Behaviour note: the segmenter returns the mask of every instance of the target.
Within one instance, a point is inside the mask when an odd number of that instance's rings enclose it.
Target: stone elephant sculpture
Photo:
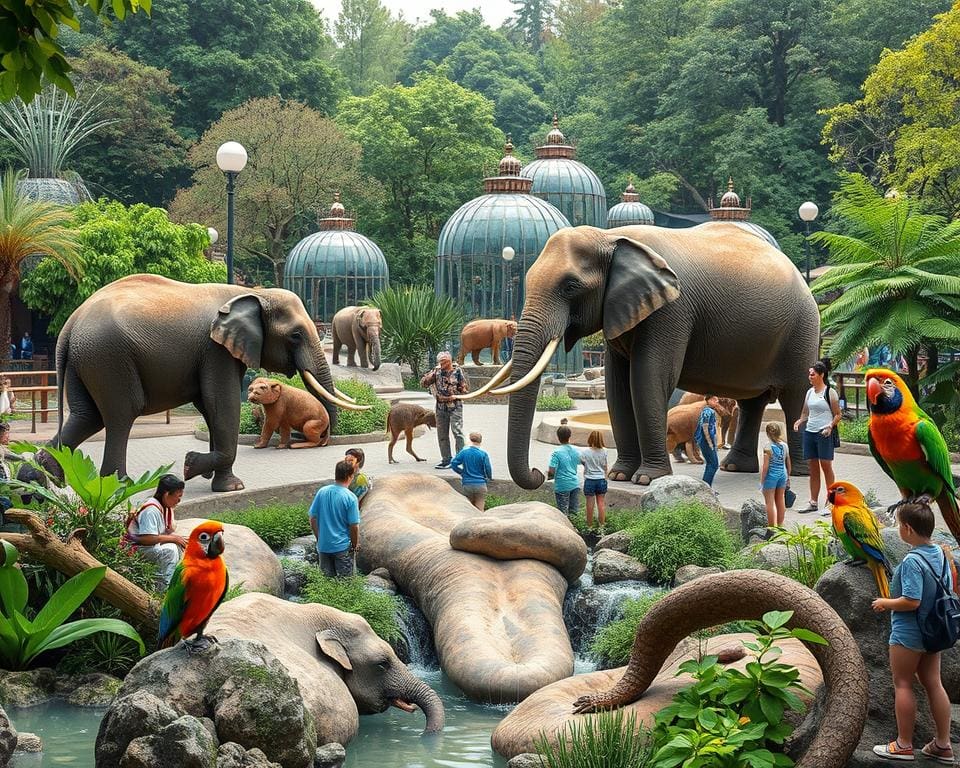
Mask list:
[[[212,617],[205,631],[220,638],[233,637],[264,643],[297,681],[306,706],[313,716],[317,730],[317,743],[338,742],[345,745],[355,737],[359,726],[359,716],[382,712],[392,705],[411,713],[417,706],[425,713],[427,732],[443,730],[445,716],[442,702],[434,691],[410,672],[387,643],[377,636],[363,617],[315,603],[295,603],[264,594],[248,593],[222,604]]]
[[[806,371],[818,352],[819,320],[817,305],[797,269],[782,252],[732,223],[714,222],[687,229],[635,226],[604,230],[583,226],[563,229],[553,234],[526,276],[524,306],[518,327],[512,360],[491,380],[495,387],[508,376],[511,383],[492,390],[495,395],[510,394],[507,459],[513,481],[528,490],[542,485],[543,473],[529,467],[529,442],[540,377],[562,340],[569,351],[581,337],[602,330],[606,341],[605,372],[606,397],[618,455],[608,477],[643,484],[672,471],[665,447],[667,402],[675,387],[735,398],[742,409],[737,439],[720,466],[731,471],[758,471],[757,442],[764,407],[779,398],[789,424],[799,416],[807,386]],[[800,455],[799,434],[788,434],[792,455]]]
[[[501,506],[480,514],[466,499],[440,478],[414,474],[397,474],[379,480],[365,499],[358,556],[366,571],[385,566],[401,591],[413,598],[433,628],[436,649],[442,670],[471,699],[491,703],[517,702],[543,686],[573,674],[574,656],[561,612],[568,584],[578,579],[586,563],[586,546],[569,521],[556,508],[537,502]]]
[[[501,342],[506,338],[512,338],[517,334],[517,321],[496,319],[476,319],[466,324],[461,331],[458,364],[462,366],[466,355],[471,353],[474,365],[480,365],[479,354],[484,348],[490,348],[494,365],[500,365],[499,352]]]
[[[355,353],[359,353],[359,366],[365,368],[370,365],[375,372],[381,365],[381,342],[382,318],[380,310],[373,307],[362,306],[348,306],[339,310],[334,316],[331,324],[332,330],[332,363],[339,366],[339,357],[341,346],[346,345],[346,365],[352,367],[356,366]]]
[[[718,435],[720,442],[720,447],[727,448],[734,442],[739,421],[739,406],[733,398],[719,398],[719,403],[722,409],[718,413],[719,422],[718,427]],[[683,394],[677,404],[683,405],[701,402],[705,399],[702,394],[689,392]]]
[[[126,448],[135,418],[192,403],[208,424],[210,452],[185,454],[184,478],[211,477],[213,491],[232,491],[245,487],[232,471],[238,443],[242,378],[248,366],[291,375],[299,372],[313,395],[324,403],[331,426],[336,424],[338,406],[350,409],[366,409],[344,399],[336,392],[316,329],[297,295],[282,289],[255,289],[223,284],[188,285],[155,275],[131,275],[101,288],[71,314],[57,341],[58,396],[61,407],[66,397],[70,413],[51,443],[75,448],[103,428],[106,434],[101,473],[126,475]]]

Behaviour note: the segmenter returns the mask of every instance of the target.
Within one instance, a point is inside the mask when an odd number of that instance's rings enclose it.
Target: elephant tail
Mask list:
[[[784,576],[761,570],[738,570],[700,578],[679,587],[653,606],[639,625],[628,665],[621,680],[608,691],[579,698],[574,704],[574,712],[587,712],[620,707],[637,700],[648,688],[667,658],[679,642],[695,631],[739,619],[759,620],[769,610],[792,610],[794,614],[787,626],[806,628],[824,637],[829,645],[806,644],[822,669],[826,694],[821,725],[806,751],[796,763],[796,768],[843,768],[856,747],[867,718],[868,696],[867,675],[863,659],[852,635],[838,614],[814,591]]]
[[[60,447],[60,438],[64,424],[64,408],[65,380],[67,364],[69,353],[69,341],[70,335],[69,328],[71,324],[68,319],[67,325],[62,329],[61,336],[62,342],[57,344],[56,354],[57,394],[58,399],[57,412],[57,420],[56,447]]]

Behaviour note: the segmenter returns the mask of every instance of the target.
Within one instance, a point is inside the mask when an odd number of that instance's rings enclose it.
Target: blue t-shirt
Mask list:
[[[550,458],[549,467],[555,470],[554,490],[559,493],[567,492],[579,488],[578,469],[580,462],[580,452],[570,444],[565,444],[553,451]]]
[[[922,638],[918,624],[918,617],[923,617],[932,608],[936,592],[935,579],[940,577],[944,564],[943,550],[934,543],[912,548],[896,568],[891,584],[891,598],[904,597],[921,601],[920,606],[914,611],[891,611],[891,635],[899,640],[901,644],[914,649],[922,649]],[[944,583],[952,589],[952,574],[948,565],[946,579]],[[918,561],[921,556],[936,574],[934,578],[927,566]]]
[[[701,412],[695,433],[695,438],[697,442],[705,442],[704,433],[708,433],[712,444],[716,446],[716,435],[717,423],[715,410],[709,406],[705,406]]]
[[[488,454],[480,448],[471,445],[459,451],[451,461],[450,468],[462,476],[462,485],[484,485],[488,479],[492,479],[492,468]]]
[[[316,494],[309,511],[310,519],[316,519],[318,532],[317,549],[319,553],[329,554],[342,552],[350,548],[349,527],[360,522],[358,501],[356,496],[347,488],[334,483],[323,487]]]

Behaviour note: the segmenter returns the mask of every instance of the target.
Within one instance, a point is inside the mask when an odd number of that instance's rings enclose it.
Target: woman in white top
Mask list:
[[[600,430],[593,430],[588,437],[588,447],[582,451],[580,460],[584,467],[584,485],[583,490],[586,503],[586,521],[588,530],[593,528],[593,513],[595,504],[598,514],[599,530],[603,532],[605,521],[605,495],[608,489],[606,475],[608,470],[607,454]]]
[[[802,424],[806,424],[802,437],[803,453],[809,464],[810,500],[807,507],[797,511],[803,513],[817,511],[821,487],[821,474],[823,478],[823,487],[829,487],[835,480],[833,469],[834,449],[834,432],[842,416],[836,391],[828,382],[829,366],[822,359],[809,368],[808,376],[811,386],[806,394],[800,418],[793,425],[794,431],[799,431]]]

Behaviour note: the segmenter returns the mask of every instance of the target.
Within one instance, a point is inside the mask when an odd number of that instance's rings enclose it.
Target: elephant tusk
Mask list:
[[[303,371],[303,377],[306,383],[308,384],[325,399],[346,410],[361,411],[369,410],[372,406],[367,406],[359,405],[342,400],[329,392],[309,371]]]
[[[476,390],[472,392],[462,395],[453,395],[454,398],[460,400],[467,400],[475,398],[485,394],[505,380],[509,375],[512,368],[513,361],[511,359],[497,370],[493,377],[485,384]]]
[[[537,362],[529,372],[519,380],[509,385],[499,389],[494,390],[491,394],[498,395],[502,395],[511,394],[523,389],[535,380],[539,378],[548,364],[560,341],[559,337],[551,340],[546,346],[541,356]]]
[[[338,388],[334,387],[334,394],[341,399],[346,401],[350,403],[356,403],[356,399],[350,396],[343,392]]]

